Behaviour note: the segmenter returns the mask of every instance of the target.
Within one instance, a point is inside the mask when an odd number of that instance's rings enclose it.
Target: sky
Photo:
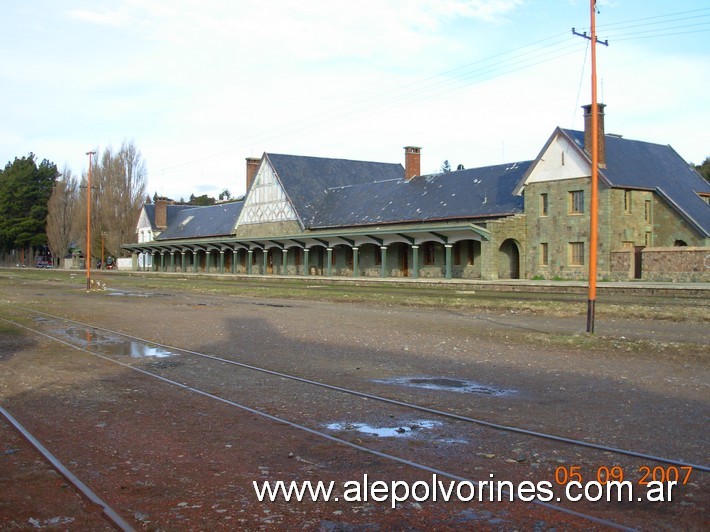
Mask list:
[[[88,150],[119,149],[123,142],[134,142],[147,168],[147,192],[178,199],[201,194],[216,196],[227,188],[234,196],[245,193],[245,159],[268,152],[404,164],[404,146],[422,147],[421,173],[437,173],[445,161],[468,168],[534,159],[556,127],[583,129],[581,106],[591,102],[591,41],[571,32],[590,32],[590,1],[582,0],[182,0],[5,0],[0,8],[0,158],[3,165],[32,152],[40,160],[47,159],[78,177],[88,172]],[[687,162],[701,163],[710,153],[707,125],[710,121],[710,7],[706,0],[598,0],[596,18],[598,38],[609,45],[596,45],[599,101],[606,104],[605,131],[633,139],[671,145]]]

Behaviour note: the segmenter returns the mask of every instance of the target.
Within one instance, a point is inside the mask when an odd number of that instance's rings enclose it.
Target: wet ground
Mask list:
[[[613,455],[568,448],[440,418],[230,366],[181,351],[190,350],[298,376],[492,421],[702,463],[709,455],[705,420],[710,418],[708,340],[702,324],[643,322],[599,322],[598,328],[611,334],[591,346],[574,338],[582,324],[568,320],[506,314],[461,314],[447,311],[196,295],[157,288],[153,293],[124,291],[89,294],[65,285],[3,285],[4,301],[69,317],[92,326],[62,322],[1,304],[0,315],[17,320],[85,349],[356,443],[480,479],[492,474],[517,481],[551,479],[559,467],[579,466],[589,475],[602,466],[622,465],[635,477],[644,461],[622,460]],[[139,528],[305,528],[336,530],[357,526],[368,528],[467,528],[512,529],[588,528],[590,524],[525,506],[407,503],[396,509],[374,504],[261,504],[250,489],[252,480],[350,479],[366,474],[412,481],[423,478],[420,472],[307,435],[249,413],[190,394],[49,339],[6,331],[2,336],[0,401]],[[708,507],[708,481],[702,474],[694,474],[676,503],[645,513],[628,506],[604,509],[602,516],[645,528],[703,528]],[[31,525],[32,499],[23,499],[27,509],[0,504],[0,527],[19,522]],[[24,465],[7,461],[1,481],[20,487]],[[656,338],[666,328],[684,343]],[[103,331],[101,327],[131,334],[128,339]],[[41,518],[73,517],[59,513]]]

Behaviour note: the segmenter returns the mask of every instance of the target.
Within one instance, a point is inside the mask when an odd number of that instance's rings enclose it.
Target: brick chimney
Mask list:
[[[405,180],[409,180],[414,177],[420,175],[420,155],[421,147],[405,146]]]
[[[598,161],[600,167],[605,168],[606,166],[605,162],[604,113],[605,104],[598,104]],[[584,111],[584,148],[591,156],[592,136],[592,121],[591,104],[583,105],[582,107]]]
[[[249,157],[251,158],[246,158],[246,191],[248,192],[251,186],[258,169],[261,159],[259,158],[253,158]]]
[[[165,229],[167,226],[167,205],[174,203],[166,197],[157,197],[155,201],[155,224],[158,229]]]

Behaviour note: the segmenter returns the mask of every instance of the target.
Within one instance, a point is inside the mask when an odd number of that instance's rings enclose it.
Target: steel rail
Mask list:
[[[0,412],[5,418],[20,434],[30,445],[34,447],[53,468],[60,474],[84,497],[93,504],[101,508],[102,514],[110,523],[118,529],[125,532],[133,532],[134,528],[128,523],[115,511],[65,466],[36,438],[15,418],[4,408],[0,405]]]
[[[691,467],[695,470],[706,473],[710,472],[710,466],[688,462],[683,460],[659,456],[567,437],[497,423],[442,410],[427,407],[317,381],[264,368],[208,354],[157,342],[125,333],[50,314],[45,312],[13,305],[17,308],[83,326],[109,333],[123,336],[130,339],[147,343],[173,351],[177,351],[267,374],[359,397],[407,408],[421,412],[478,425],[502,431],[540,438],[545,440],[617,454],[681,467]]]
[[[369,448],[292,421],[251,407],[171,379],[165,377],[76,345],[25,325],[0,316],[0,320],[22,328],[53,341],[79,351],[96,357],[181,389],[209,398],[270,420],[353,449],[412,467],[416,469],[463,482],[468,482],[480,485],[479,481],[465,477],[381,451]],[[523,501],[506,489],[499,490],[511,499],[530,503],[545,509],[565,514],[618,530],[632,531],[636,529],[605,519],[539,500]],[[96,328],[107,331],[108,329]],[[75,320],[66,320],[72,322]]]

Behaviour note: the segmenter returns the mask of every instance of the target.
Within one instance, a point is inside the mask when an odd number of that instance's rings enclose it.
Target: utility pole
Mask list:
[[[89,155],[89,165],[87,187],[87,226],[86,249],[86,275],[87,287],[86,285],[87,292],[91,290],[91,224],[91,193],[92,161],[92,156],[97,152],[93,151],[90,151],[85,154]]]
[[[581,36],[591,41],[591,100],[591,148],[585,147],[591,154],[591,183],[590,216],[589,263],[588,288],[587,318],[586,332],[594,334],[597,285],[598,214],[598,149],[599,145],[597,87],[596,58],[596,47],[597,41],[608,47],[608,41],[598,41],[596,33],[596,0],[590,0],[591,35],[587,36],[586,32],[579,33],[572,29],[574,35]]]

